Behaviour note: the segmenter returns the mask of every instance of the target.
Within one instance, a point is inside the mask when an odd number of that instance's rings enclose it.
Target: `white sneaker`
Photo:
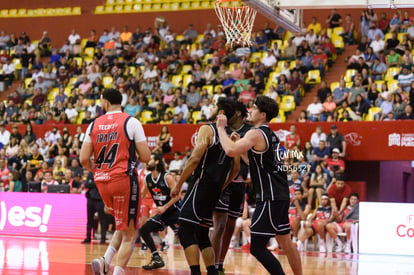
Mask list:
[[[303,251],[304,250],[304,246],[302,242],[300,240],[296,242],[297,250],[299,251]]]
[[[271,238],[269,242],[271,244],[267,247],[268,249],[269,250],[274,250],[278,248],[278,244],[275,238]]]
[[[91,266],[92,264],[92,269],[94,273],[94,275],[105,275],[109,274],[110,269],[110,265],[107,263],[105,261],[104,257],[99,257],[101,258],[96,258],[93,260],[92,261]]]
[[[326,249],[325,245],[320,245],[319,250],[320,253],[326,253]]]
[[[345,248],[344,252],[347,253],[351,253],[351,245],[347,243],[345,247]]]
[[[236,238],[232,238],[230,243],[229,248],[235,248],[237,245],[237,239]]]
[[[338,244],[340,245],[337,244],[336,248],[335,246],[335,252],[340,253],[343,251],[343,244]]]

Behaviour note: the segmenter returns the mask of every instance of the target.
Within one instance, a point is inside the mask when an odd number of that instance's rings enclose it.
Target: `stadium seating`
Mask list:
[[[81,15],[82,13],[81,7],[78,6],[76,7],[50,8],[44,9],[45,8],[29,9],[4,9],[0,11],[0,18],[16,18],[39,17],[45,17],[68,16],[72,16]]]

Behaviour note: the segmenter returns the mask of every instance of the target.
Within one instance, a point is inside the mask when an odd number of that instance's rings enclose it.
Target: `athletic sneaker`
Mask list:
[[[104,257],[99,257],[101,258],[95,258],[91,263],[93,271],[94,271],[94,275],[104,275],[109,274],[110,269],[110,265],[107,263],[105,261]]]
[[[150,270],[157,269],[163,267],[165,265],[161,257],[152,257],[150,263],[141,267],[145,270]]]
[[[236,238],[232,238],[230,243],[229,248],[235,248],[237,245],[237,239]]]
[[[276,250],[278,248],[278,244],[275,238],[271,238],[269,242],[268,250]]]
[[[345,248],[344,252],[347,253],[351,253],[351,245],[347,243],[345,247]]]
[[[338,246],[338,243],[335,249],[335,252],[340,253],[343,251],[343,244],[339,244]]]
[[[217,275],[225,275],[225,274],[224,270],[218,270],[217,273]]]
[[[240,249],[245,250],[250,250],[250,243],[246,243],[246,244],[240,247]]]
[[[141,245],[141,249],[142,251],[146,251],[148,248],[143,242]]]
[[[320,253],[326,253],[326,249],[325,245],[320,245],[319,250]]]
[[[297,250],[300,251],[304,251],[304,244],[299,240],[300,241],[296,242]]]
[[[163,241],[161,244],[161,251],[166,251],[169,247],[169,245],[167,241]]]

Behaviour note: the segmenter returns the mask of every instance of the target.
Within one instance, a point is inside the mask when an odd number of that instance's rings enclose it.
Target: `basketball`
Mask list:
[[[157,16],[155,19],[155,24],[156,28],[158,28],[163,27],[163,26],[166,21],[164,17],[162,16]]]

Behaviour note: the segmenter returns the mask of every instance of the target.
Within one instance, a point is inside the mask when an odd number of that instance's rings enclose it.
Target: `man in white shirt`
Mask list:
[[[70,121],[72,122],[76,122],[75,121],[78,115],[78,113],[76,109],[74,109],[71,102],[70,103],[69,101],[68,106],[65,111],[65,113]]]
[[[177,115],[181,112],[183,112],[183,116],[185,120],[188,116],[189,111],[187,105],[185,104],[183,99],[179,98],[178,101],[177,106],[175,108],[175,114]]]
[[[11,85],[14,79],[15,66],[14,65],[8,58],[5,64],[4,63],[2,68],[3,70],[2,79],[3,81],[6,80],[8,86],[12,86]]]
[[[321,140],[322,141],[326,141],[326,134],[322,132],[322,128],[321,126],[317,126],[316,129],[316,131],[312,133],[310,141],[312,145],[313,148],[318,147]]]
[[[276,65],[277,61],[275,56],[274,56],[271,48],[269,48],[267,52],[267,53],[262,59],[262,63],[265,67],[265,69],[269,74],[268,70],[272,70],[275,65]]]
[[[205,116],[208,120],[211,117],[213,105],[212,106],[211,102],[209,98],[204,98],[202,103],[201,110],[201,114]]]
[[[91,112],[91,118],[96,118],[97,114],[98,116],[101,109],[99,105],[96,105],[95,99],[91,99],[90,105],[87,109],[87,111]]]
[[[39,67],[35,66],[34,68],[33,66],[32,79],[32,80],[36,80],[34,81],[38,82],[38,77],[41,76],[44,78],[44,74],[40,69]]]
[[[384,39],[383,41],[378,33],[375,37],[375,39],[371,42],[370,46],[376,54],[383,50],[384,50],[385,44]]]
[[[68,37],[68,39],[71,45],[73,45],[77,42],[76,41],[81,39],[80,35],[76,33],[76,31],[74,28],[71,33]]]
[[[61,139],[61,136],[57,128],[58,127],[53,127],[51,134],[50,131],[47,136],[45,138],[51,145],[55,144],[60,137]]]
[[[174,159],[170,162],[169,166],[169,170],[171,173],[180,174],[183,166],[183,160],[181,159],[181,155],[178,151],[174,153]]]
[[[320,104],[319,99],[318,97],[314,97],[313,103],[309,104],[307,108],[308,116],[309,119],[314,122],[319,120],[319,116],[322,112],[323,111],[323,107],[321,103]]]
[[[10,138],[10,133],[7,129],[6,131],[5,125],[2,121],[0,124],[0,143],[2,143],[4,147],[9,144]]]
[[[116,40],[120,37],[120,33],[116,30],[116,27],[113,27],[112,26],[111,31],[108,35],[109,40]]]

